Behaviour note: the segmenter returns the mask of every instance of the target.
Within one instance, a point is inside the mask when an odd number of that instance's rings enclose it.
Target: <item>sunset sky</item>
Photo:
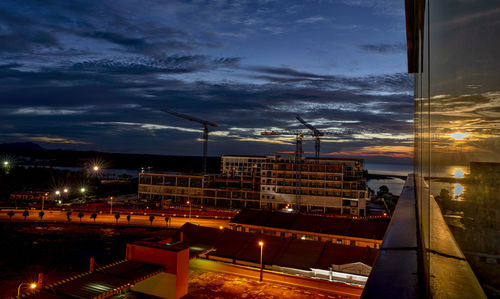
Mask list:
[[[404,1],[339,0],[325,1],[127,1],[0,1],[0,143],[32,141],[48,148],[176,155],[202,155],[201,128],[198,124],[163,113],[161,109],[168,109],[214,122],[220,125],[210,133],[209,155],[232,154],[267,154],[294,151],[294,136],[261,136],[260,132],[270,130],[302,130],[309,133],[295,118],[296,113],[320,130],[333,131],[340,128],[353,128],[357,133],[340,136],[325,136],[322,140],[322,155],[365,157],[373,161],[407,162],[412,155],[413,82],[406,72]],[[306,134],[303,149],[308,153],[314,152],[314,140]]]

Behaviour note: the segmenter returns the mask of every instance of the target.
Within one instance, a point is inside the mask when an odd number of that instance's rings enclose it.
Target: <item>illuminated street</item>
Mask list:
[[[121,214],[117,222],[114,214],[105,213],[97,214],[95,221],[91,218],[92,213],[85,212],[81,220],[78,216],[78,212],[72,212],[70,218],[72,223],[80,223],[104,224],[108,225],[113,224],[125,225],[142,226],[169,227],[176,228],[181,227],[184,223],[189,222],[198,225],[210,227],[228,227],[229,219],[208,219],[192,217],[191,220],[187,217],[174,217],[170,218],[170,223],[167,224],[165,220],[165,216],[155,215],[152,224],[149,215],[131,215],[130,220],[130,224],[127,220],[127,214]],[[66,223],[68,222],[67,211],[46,211],[43,217],[43,222],[59,222]],[[26,217],[26,221],[31,222],[42,222],[39,216],[39,210],[29,210],[29,216]],[[12,218],[12,222],[25,222],[25,219],[22,215],[25,210],[14,210],[15,214]],[[0,221],[5,222],[9,222],[10,220],[7,214],[10,210],[4,209],[0,211]]]

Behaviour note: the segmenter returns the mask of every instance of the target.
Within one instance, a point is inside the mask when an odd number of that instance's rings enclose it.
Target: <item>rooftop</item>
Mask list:
[[[238,232],[226,229],[208,228],[187,223],[179,229],[184,233],[184,244],[190,247],[210,247],[214,249],[209,255],[244,261],[258,263],[260,258],[259,253],[260,252],[258,242],[263,241],[266,253],[263,257],[264,264],[308,270],[312,268],[328,270],[331,265],[341,265],[359,262],[369,266],[373,265],[378,250],[366,247],[358,247],[314,241],[276,237],[254,233]],[[307,255],[303,254],[307,251]]]
[[[234,224],[241,224],[276,228],[299,231],[319,233],[323,234],[338,235],[356,237],[369,239],[382,240],[389,224],[389,220],[385,219],[370,220],[320,216],[274,211],[251,209],[244,209],[230,221]]]

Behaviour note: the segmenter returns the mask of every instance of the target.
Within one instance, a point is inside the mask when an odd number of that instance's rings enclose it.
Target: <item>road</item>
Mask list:
[[[78,212],[73,212],[70,216],[71,222],[78,223],[91,223],[113,225],[111,224],[138,226],[145,226],[166,227],[165,216],[159,215],[155,215],[152,223],[150,222],[149,215],[144,215],[132,214],[130,220],[130,224],[127,220],[127,214],[121,214],[117,222],[115,216],[104,212],[98,213],[95,221],[90,217],[92,213],[88,212],[83,212],[84,216],[80,219],[78,216]],[[198,225],[209,227],[220,228],[221,226],[225,228],[229,227],[229,219],[213,219],[191,217],[193,218],[189,219],[189,217],[171,217],[167,227],[177,228],[188,222]],[[67,211],[56,211],[44,210],[43,222],[68,222]],[[25,217],[22,216],[24,210],[13,210],[15,214],[11,220],[7,213],[12,210],[1,209],[0,212],[0,222],[25,222]],[[32,223],[38,223],[42,222],[39,216],[40,210],[29,210],[29,216],[26,217],[26,221]]]

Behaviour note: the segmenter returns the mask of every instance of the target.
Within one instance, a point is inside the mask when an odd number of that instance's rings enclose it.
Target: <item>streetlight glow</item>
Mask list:
[[[99,171],[99,166],[95,165],[94,167],[93,165],[93,169],[95,172]]]
[[[6,167],[9,163],[8,161],[4,161],[3,163]]]
[[[60,195],[60,191],[58,190],[56,190],[55,193],[56,195]]]
[[[37,284],[36,283],[32,283],[30,286],[31,289],[35,289],[37,286]]]
[[[83,193],[87,190],[84,188],[82,188],[80,189],[81,193]]]
[[[218,228],[222,230],[223,228],[223,226],[218,226],[220,227]]]
[[[260,251],[260,276],[259,281],[262,282],[263,278],[263,247],[264,243],[263,241],[259,241]]]
[[[66,193],[68,192],[68,189],[66,188],[64,188],[63,192]]]

